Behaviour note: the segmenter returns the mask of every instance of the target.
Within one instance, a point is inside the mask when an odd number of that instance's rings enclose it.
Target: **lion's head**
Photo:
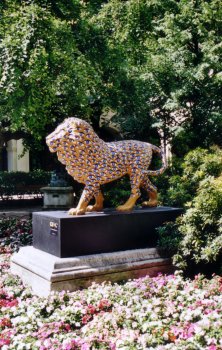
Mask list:
[[[72,143],[79,143],[85,140],[94,142],[98,137],[94,132],[91,126],[87,122],[77,118],[73,117],[64,120],[64,122],[59,125],[55,130],[55,131],[50,134],[46,137],[46,142],[51,152],[56,152],[63,149],[68,139],[72,141]]]

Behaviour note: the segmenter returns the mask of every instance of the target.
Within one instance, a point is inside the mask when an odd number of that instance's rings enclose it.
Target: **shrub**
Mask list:
[[[0,198],[5,199],[10,199],[11,196],[15,195],[32,194],[36,194],[40,193],[40,187],[49,183],[51,174],[52,173],[41,170],[37,170],[28,173],[24,172],[0,172]]]
[[[198,190],[198,193],[191,203],[189,208],[179,222],[178,229],[182,235],[182,239],[178,246],[178,251],[174,258],[174,263],[179,267],[184,268],[189,267],[190,263],[202,264],[218,262],[221,267],[222,249],[222,176],[219,177],[215,179],[213,178],[207,179],[202,181]]]
[[[159,189],[162,195],[163,199],[165,205],[187,207],[189,202],[195,197],[201,181],[211,176],[218,177],[222,171],[222,151],[219,147],[213,146],[209,150],[198,148],[189,152],[181,163],[176,158],[173,162],[173,166],[170,174],[168,172],[168,182],[165,181],[165,185],[167,185],[167,190],[161,186]]]
[[[171,255],[171,256],[177,252],[179,244],[182,238],[182,234],[178,229],[178,220],[175,222],[166,222],[164,226],[160,227],[157,229],[158,233],[158,242],[157,244],[160,251],[163,254]]]
[[[170,205],[180,204],[186,208],[185,214],[177,219],[176,223],[167,223],[162,227],[158,229],[159,237],[158,245],[165,253],[166,251],[172,255],[174,254],[173,261],[177,267],[193,273],[201,272],[210,273],[214,270],[220,272],[222,265],[222,174],[222,150],[216,147],[214,147],[209,150],[205,150],[199,148],[188,153],[182,165],[182,174],[173,176],[169,181],[171,187],[166,191]]]
[[[190,275],[200,272],[208,273],[215,272],[222,272],[222,176],[215,179],[212,177],[202,181],[196,195],[189,205],[190,206],[184,215],[177,219],[176,223],[167,223],[165,226],[158,229],[159,235],[159,247],[168,252],[174,254],[173,259],[174,265],[183,270],[190,271]]]
[[[5,250],[6,248],[10,250],[11,251],[16,251],[22,246],[31,245],[32,243],[32,221],[31,219],[21,218],[16,218],[3,216],[0,220],[0,252]]]

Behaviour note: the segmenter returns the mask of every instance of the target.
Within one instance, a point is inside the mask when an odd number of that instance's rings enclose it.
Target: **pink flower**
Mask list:
[[[112,305],[111,304],[107,299],[101,299],[98,305],[99,309],[102,310],[106,308],[108,308]]]
[[[3,307],[10,307],[17,306],[18,304],[18,300],[16,299],[9,301],[11,300],[7,300],[3,299],[4,300],[0,300],[0,306]]]
[[[0,348],[4,345],[9,345],[11,341],[12,331],[8,329],[5,329],[0,336]]]
[[[86,315],[82,317],[82,323],[85,324],[91,319],[91,316],[87,315]]]
[[[90,346],[86,343],[85,343],[81,345],[81,350],[90,350]]]
[[[0,338],[0,347],[2,347],[4,345],[9,345],[10,343],[10,339],[8,339]]]
[[[96,310],[95,306],[91,305],[90,303],[87,308],[87,312],[90,314],[94,314],[96,311]]]
[[[11,327],[12,325],[10,319],[5,317],[5,318],[0,319],[0,327],[2,328]]]

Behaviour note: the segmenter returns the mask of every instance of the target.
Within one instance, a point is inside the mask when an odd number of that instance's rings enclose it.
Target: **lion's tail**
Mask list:
[[[160,148],[154,145],[151,145],[153,153],[157,153],[157,155],[161,158],[162,162],[162,167],[160,169],[154,170],[145,170],[144,172],[149,175],[152,176],[157,176],[161,174],[166,170],[167,166],[167,162],[164,154]]]

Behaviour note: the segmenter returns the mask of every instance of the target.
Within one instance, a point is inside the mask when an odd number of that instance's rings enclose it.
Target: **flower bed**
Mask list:
[[[21,246],[30,245],[32,244],[32,219],[10,217],[3,214],[0,220],[0,254],[6,252],[11,252],[18,251]]]
[[[222,278],[216,275],[209,281],[201,276],[197,276],[193,281],[184,279],[179,273],[168,276],[148,277],[130,281],[126,283],[112,285],[108,283],[96,284],[87,289],[75,292],[52,293],[48,298],[40,298],[32,295],[29,289],[23,287],[19,279],[9,273],[9,262],[10,254],[2,254],[0,268],[0,349],[5,350],[21,350],[25,349],[38,350],[52,350],[123,349],[127,350],[136,349],[153,349],[194,350],[198,349],[217,350],[222,349]]]

